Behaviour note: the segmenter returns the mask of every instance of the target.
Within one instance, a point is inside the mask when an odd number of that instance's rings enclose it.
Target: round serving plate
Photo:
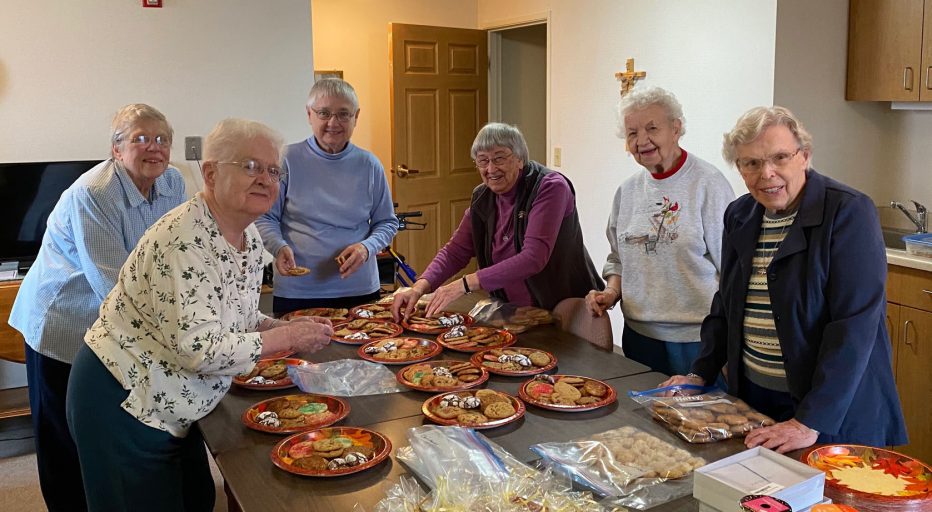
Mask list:
[[[261,390],[272,390],[289,388],[295,385],[287,373],[287,367],[292,366],[310,366],[315,364],[306,360],[295,358],[274,358],[270,359],[261,359],[249,376],[235,376],[232,382],[238,386],[248,389]],[[263,383],[250,383],[249,380],[255,377],[252,373],[260,374],[265,370],[276,363],[280,363],[286,367],[285,373],[284,377]]]
[[[398,371],[396,378],[399,383],[407,387],[417,390],[437,393],[444,392],[460,391],[476,387],[487,381],[490,376],[486,370],[467,361],[438,360],[418,363],[407,366]],[[433,374],[433,369],[439,367],[449,368],[457,381],[457,385],[440,387],[435,385],[421,383],[424,375]],[[461,380],[467,376],[479,375],[475,380]]]
[[[264,400],[253,405],[244,412],[241,419],[245,426],[258,431],[277,434],[288,434],[326,427],[343,419],[350,413],[350,407],[348,403],[339,398],[327,395],[309,394],[293,394]],[[263,412],[269,411],[281,402],[279,400],[291,400],[299,407],[290,407],[305,416],[304,423],[287,425],[275,426],[260,423],[256,417]]]
[[[428,323],[418,322],[416,321],[412,322],[411,319],[402,319],[402,325],[405,329],[424,334],[440,334],[448,330],[453,326],[439,325],[437,318],[457,314],[463,317],[463,325],[469,325],[473,323],[473,318],[466,314],[462,314],[445,311],[441,311],[438,316],[431,319]],[[418,310],[416,314],[423,314],[423,310]]]
[[[274,465],[285,471],[302,476],[327,477],[341,476],[367,470],[379,464],[387,458],[392,448],[390,440],[385,436],[375,431],[356,427],[330,427],[296,434],[282,440],[271,451],[270,456]],[[329,469],[320,465],[343,457],[352,452],[366,454],[367,461],[358,465],[336,469]],[[333,455],[333,451],[327,452],[316,451],[313,443],[331,439],[344,447],[339,455]],[[308,462],[301,462],[301,459],[308,459]]]
[[[516,397],[500,392],[487,389],[483,390],[470,390],[451,393],[442,393],[426,400],[422,406],[422,413],[430,420],[441,425],[450,426],[458,426],[479,429],[488,429],[506,425],[518,420],[525,414],[526,408],[523,402]],[[450,395],[456,395],[461,398],[468,396],[475,397],[479,392],[494,393],[506,397],[516,412],[504,418],[490,418],[485,413],[486,409],[480,411],[481,407],[476,409],[465,409],[461,412],[481,412],[487,421],[475,422],[462,422],[458,417],[446,418],[437,413],[442,400]]]
[[[617,397],[615,390],[604,382],[586,377],[570,375],[540,375],[522,384],[519,390],[519,395],[522,400],[537,407],[556,411],[569,412],[584,412],[604,407],[616,401]],[[545,398],[555,390],[555,384],[565,379],[569,379],[574,384],[569,384],[578,390],[583,397],[589,396],[598,399],[590,403],[574,404],[554,403]],[[587,384],[592,390],[600,390],[604,388],[604,394],[600,396],[590,393],[586,388]]]
[[[557,358],[551,353],[538,349],[510,346],[505,349],[487,349],[474,353],[469,360],[475,364],[484,368],[490,373],[505,376],[526,376],[544,373],[551,370],[557,366]],[[530,357],[532,353],[537,352],[541,353],[550,358],[547,364],[540,366],[533,364],[529,367],[518,370],[514,370],[504,369],[495,365],[499,364],[499,357],[491,352],[497,352],[516,353]]]
[[[391,365],[409,364],[427,360],[437,355],[442,351],[442,347],[433,340],[410,337],[395,337],[372,341],[359,347],[357,353],[362,359],[382,364]],[[387,342],[394,342],[398,349],[392,352],[368,353],[365,351],[371,347],[384,346]],[[411,350],[418,349],[419,355],[411,355]]]
[[[455,351],[469,353],[480,351],[489,348],[502,348],[510,346],[514,344],[516,340],[516,335],[506,330],[498,329],[493,327],[475,326],[465,326],[465,331],[464,335],[467,339],[462,341],[458,340],[451,341],[447,336],[454,329],[449,329],[443,333],[437,336],[437,340],[444,348]]]
[[[349,308],[339,308],[317,307],[315,308],[310,308],[293,311],[282,316],[281,319],[286,320],[290,320],[297,317],[304,316],[314,316],[328,318],[335,322],[347,321],[350,317]]]
[[[887,511],[932,511],[932,467],[912,457],[890,450],[860,445],[835,444],[810,448],[800,457],[803,462],[826,473],[825,496],[832,498],[833,502],[849,505],[862,512]]]
[[[334,333],[344,328],[347,328],[355,332],[363,332],[370,333],[372,330],[365,328],[353,328],[348,326],[353,322],[365,320],[366,325],[375,325],[388,331],[387,333],[382,333],[377,337],[371,337],[364,339],[354,339],[334,334],[331,337],[332,340],[339,343],[351,345],[363,345],[371,342],[399,336],[404,330],[402,326],[396,323],[378,320],[364,319],[358,319],[350,321],[337,323],[333,325],[333,329]]]

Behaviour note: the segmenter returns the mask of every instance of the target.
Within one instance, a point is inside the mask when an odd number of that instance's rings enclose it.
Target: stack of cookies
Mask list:
[[[368,355],[373,359],[381,361],[405,361],[416,360],[420,358],[424,359],[431,351],[436,345],[433,341],[414,338],[389,338],[367,344],[363,352]]]
[[[552,323],[554,320],[549,310],[528,306],[517,307],[514,314],[503,323],[503,328],[512,332],[521,333],[534,326]]]
[[[606,385],[598,381],[576,376],[555,376],[541,375],[525,384],[524,390],[526,394],[538,403],[565,406],[584,406],[594,404],[603,400],[609,392]]]
[[[401,331],[393,324],[387,322],[373,321],[364,318],[360,318],[334,326],[333,336],[351,340],[359,340],[383,338],[396,335]]]
[[[500,349],[491,349],[481,354],[481,364],[491,371],[514,372],[531,372],[535,370],[545,368],[553,362],[552,356],[544,351],[526,348],[509,347]]]
[[[346,438],[327,438],[314,441],[302,441],[291,446],[288,450],[291,465],[303,469],[314,471],[322,471],[327,470],[334,471],[357,466],[365,463],[372,459],[375,454],[375,450],[372,446],[351,443],[347,446]]]
[[[438,340],[447,347],[454,350],[473,349],[478,349],[503,345],[513,339],[513,335],[507,332],[502,331],[489,327],[469,327],[460,325],[451,329],[439,337]]]
[[[365,304],[352,309],[352,314],[357,318],[391,320],[393,317],[391,310],[391,303],[385,304]]]
[[[655,420],[662,422],[666,427],[687,441],[693,443],[704,443],[744,436],[753,429],[776,424],[773,419],[754,410],[742,400],[715,397],[711,399],[705,395],[686,397],[659,398],[651,401],[650,411]]]
[[[515,399],[506,394],[489,389],[479,389],[481,390],[463,392],[445,395],[428,401],[428,406],[432,413],[441,419],[455,421],[458,425],[476,427],[497,420],[508,418],[516,414]]]
[[[478,367],[468,362],[450,361],[435,361],[427,363],[416,364],[406,368],[402,372],[403,381],[415,387],[430,388],[457,388],[466,386],[479,380],[483,371]]]

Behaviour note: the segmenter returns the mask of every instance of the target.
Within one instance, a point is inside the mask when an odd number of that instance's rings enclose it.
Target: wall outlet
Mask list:
[[[190,136],[185,138],[184,142],[185,146],[185,160],[200,160],[202,153],[202,138],[199,136]]]
[[[553,148],[553,167],[562,167],[562,148],[557,146]]]

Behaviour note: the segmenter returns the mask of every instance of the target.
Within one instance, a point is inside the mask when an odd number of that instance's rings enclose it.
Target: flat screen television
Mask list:
[[[64,191],[74,183],[82,174],[98,164],[101,160],[83,161],[38,162],[18,163],[0,163],[0,208],[5,214],[0,222],[0,261],[20,261],[19,268],[27,268],[37,256],[46,227],[48,217]]]

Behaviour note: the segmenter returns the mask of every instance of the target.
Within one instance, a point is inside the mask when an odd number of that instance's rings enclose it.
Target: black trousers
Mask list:
[[[28,389],[35,443],[40,486],[46,505],[50,512],[67,511],[86,511],[86,501],[76,448],[68,428],[65,410],[67,386],[72,365],[41,355],[26,344],[25,348]]]
[[[378,290],[370,294],[357,296],[330,298],[310,299],[301,299],[273,296],[273,313],[277,315],[301,309],[305,309],[319,307],[344,308],[351,308],[359,305],[376,301],[380,298],[380,293]]]

